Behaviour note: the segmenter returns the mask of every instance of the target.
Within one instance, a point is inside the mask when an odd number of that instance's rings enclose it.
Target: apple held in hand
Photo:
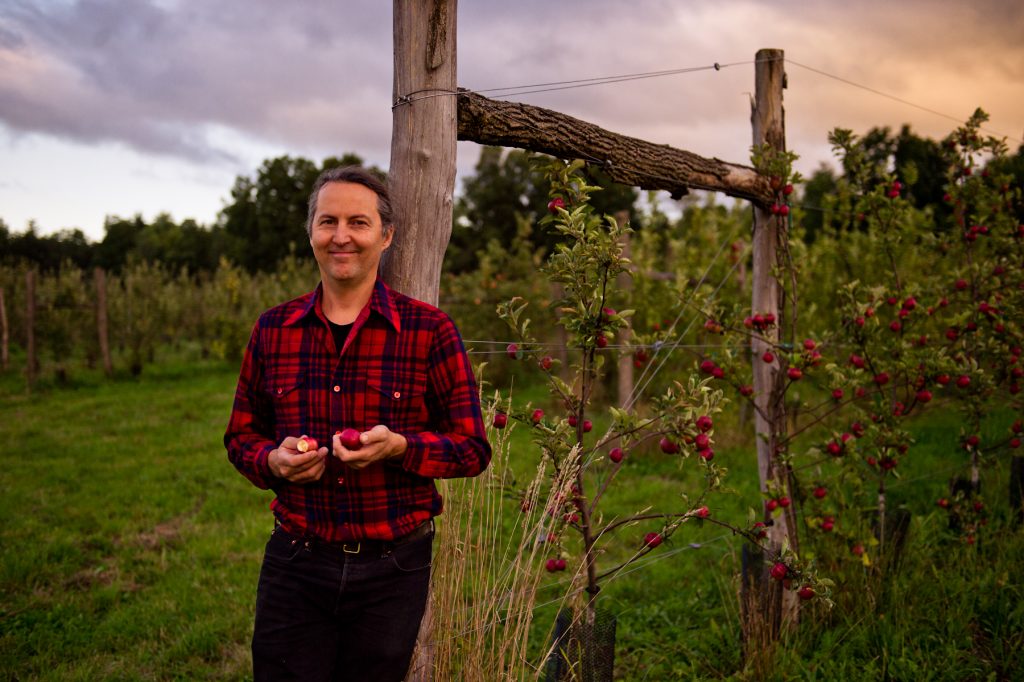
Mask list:
[[[316,451],[318,448],[318,444],[316,440],[307,436],[303,436],[298,439],[296,446],[297,451],[304,453],[310,451]]]
[[[353,428],[346,428],[339,433],[340,443],[348,450],[358,450],[362,445],[360,438],[361,433],[357,430]]]

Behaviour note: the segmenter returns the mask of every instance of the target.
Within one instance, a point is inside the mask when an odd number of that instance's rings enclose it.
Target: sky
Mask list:
[[[161,212],[211,225],[225,204],[236,176],[254,175],[263,159],[286,154],[315,160],[352,151],[380,168],[388,165],[392,118],[392,3],[385,0],[216,0],[0,0],[0,218],[17,233],[34,220],[40,235],[78,227],[92,240],[102,240],[106,216],[153,218]],[[827,133],[838,126],[863,134],[873,127],[910,125],[915,134],[941,139],[980,106],[992,116],[985,129],[1017,149],[1024,139],[1024,3],[1017,0],[820,0],[816,2],[719,0],[464,0],[457,6],[458,85],[474,90],[722,65],[672,76],[522,95],[511,99],[560,111],[620,133],[735,163],[750,164],[750,101],[754,88],[754,58],[758,48],[784,49],[788,87],[784,94],[787,147],[800,156],[796,168],[805,175],[833,160]],[[459,142],[457,193],[478,158],[478,145]]]

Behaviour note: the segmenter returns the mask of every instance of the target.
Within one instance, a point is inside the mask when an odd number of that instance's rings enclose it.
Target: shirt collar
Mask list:
[[[389,287],[378,277],[375,282],[374,288],[366,307],[360,314],[357,319],[367,317],[370,312],[375,312],[384,318],[397,332],[401,332],[401,325],[400,318],[392,302]],[[323,287],[322,282],[317,285],[316,289],[304,298],[296,309],[285,321],[285,326],[292,326],[310,315],[322,317],[322,307]]]

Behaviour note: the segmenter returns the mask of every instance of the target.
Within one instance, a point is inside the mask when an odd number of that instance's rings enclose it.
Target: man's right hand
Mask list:
[[[320,479],[326,467],[325,461],[328,453],[328,448],[323,447],[305,452],[300,452],[297,448],[300,438],[292,437],[286,437],[279,446],[268,454],[268,465],[274,475],[294,483],[309,483]]]

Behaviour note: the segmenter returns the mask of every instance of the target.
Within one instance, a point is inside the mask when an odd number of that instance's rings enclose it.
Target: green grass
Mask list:
[[[245,679],[249,674],[249,643],[259,562],[270,526],[269,493],[252,488],[228,463],[221,440],[229,412],[237,370],[234,366],[176,360],[148,366],[140,378],[107,381],[81,371],[67,388],[44,383],[27,396],[19,376],[0,375],[0,440],[7,445],[0,476],[5,521],[0,533],[0,678],[26,680]],[[940,411],[917,425],[918,444],[901,467],[902,479],[890,488],[891,504],[912,511],[913,521],[901,568],[885,585],[851,558],[836,537],[808,546],[838,584],[834,610],[806,609],[801,627],[774,653],[773,679],[844,680],[871,679],[1020,679],[1024,664],[1024,608],[1021,563],[1024,558],[1022,532],[1010,524],[1006,497],[1007,457],[998,457],[983,481],[992,512],[990,530],[973,548],[953,538],[935,504],[964,455],[949,446],[958,432],[950,413]],[[740,543],[718,526],[687,524],[665,546],[602,585],[601,603],[618,621],[616,676],[622,680],[753,679],[741,660],[736,593]],[[681,493],[698,488],[699,470],[655,451],[630,453],[622,475],[601,503],[605,521],[649,506],[682,507]],[[731,470],[726,483],[736,491],[707,500],[715,515],[742,524],[757,498],[756,464],[740,427],[723,419],[717,427],[717,461]],[[621,529],[600,562],[608,568],[632,552],[656,521]],[[537,457],[525,427],[513,433],[513,465],[524,484]],[[537,602],[555,601],[564,590],[564,573],[546,576]],[[551,412],[542,391],[528,386],[518,389],[517,402],[529,400]],[[545,633],[556,608],[552,603],[538,608],[536,633]],[[599,460],[593,474],[600,477],[608,465]],[[992,420],[995,433],[1008,416]]]

